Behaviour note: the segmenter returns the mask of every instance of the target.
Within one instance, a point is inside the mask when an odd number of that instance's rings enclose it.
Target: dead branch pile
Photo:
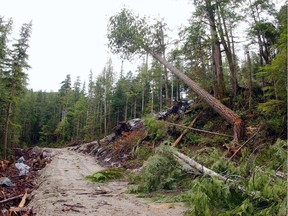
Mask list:
[[[144,125],[142,120],[137,118],[138,119],[133,119],[126,122],[119,122],[119,124],[114,127],[114,133],[111,134],[103,138],[103,139],[84,144],[69,147],[69,149],[75,151],[80,152],[96,157],[100,165],[108,167],[123,167],[125,162],[131,159],[133,151],[141,141],[141,140],[145,138],[145,130]],[[125,168],[131,168],[130,166]]]
[[[37,187],[35,180],[38,174],[38,171],[44,168],[51,160],[53,153],[48,151],[44,151],[38,147],[30,148],[25,150],[18,148],[13,149],[14,151],[14,159],[10,161],[4,160],[0,162],[0,207],[1,211],[0,214],[4,216],[9,215],[9,216],[16,215],[35,215],[32,209],[25,208],[25,204],[30,200],[29,194]]]

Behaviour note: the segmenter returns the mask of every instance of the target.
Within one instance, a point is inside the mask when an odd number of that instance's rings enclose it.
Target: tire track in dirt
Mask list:
[[[137,198],[133,195],[127,194],[125,192],[127,188],[127,182],[123,182],[117,181],[103,184],[101,183],[92,183],[84,180],[84,177],[94,172],[99,171],[104,168],[100,167],[93,157],[67,150],[68,149],[54,149],[56,154],[53,158],[52,162],[45,167],[41,172],[38,182],[40,182],[39,188],[32,193],[32,199],[28,206],[33,208],[37,215],[42,216],[85,215],[92,216],[96,215],[100,216],[134,216],[138,215],[143,216],[166,216],[183,215],[185,210],[180,204],[163,204],[150,203],[146,200]]]

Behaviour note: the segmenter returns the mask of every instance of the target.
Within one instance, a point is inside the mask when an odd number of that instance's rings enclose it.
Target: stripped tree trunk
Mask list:
[[[171,146],[176,147],[181,140],[182,138],[189,130],[190,129],[186,128],[185,129],[173,144],[173,145]],[[199,115],[196,115],[188,126],[189,127],[193,127],[194,124],[200,115],[200,113],[197,114]]]
[[[156,53],[152,51],[148,52],[156,59],[161,63],[164,65],[174,74],[193,90],[197,95],[209,105],[219,114],[229,122],[233,127],[234,135],[233,133],[234,140],[237,144],[239,141],[243,136],[245,127],[244,128],[244,123],[239,115],[238,115],[230,109],[224,105],[218,100],[206,91],[197,85],[197,83],[192,80],[187,76],[170,63],[159,54]]]
[[[211,38],[212,46],[212,57],[211,55],[212,61],[212,68],[214,76],[213,75],[214,84],[213,82],[214,90],[214,94],[216,98],[221,99],[225,96],[226,91],[223,72],[222,63],[222,59],[219,39],[216,26],[215,14],[215,10],[214,6],[211,5],[211,1],[206,0],[206,6],[205,10],[207,18],[209,22]]]
[[[5,128],[4,131],[4,142],[3,155],[3,159],[6,160],[7,158],[7,153],[8,137],[9,130],[10,120],[11,110],[12,106],[12,102],[9,102],[6,112]]]
[[[212,177],[215,177],[224,181],[225,181],[228,179],[223,176],[217,173],[210,169],[209,169],[201,164],[181,153],[176,151],[174,154],[176,157],[177,158],[184,162],[193,168],[202,173],[208,175]]]
[[[219,34],[226,56],[228,63],[230,73],[231,87],[232,85],[233,94],[233,98],[236,99],[237,95],[238,85],[237,78],[235,58],[233,56],[233,52],[231,48],[230,41],[228,34],[225,17],[223,13],[223,10],[219,4],[218,9],[218,20],[219,24],[218,26]],[[223,24],[223,29],[222,27]],[[225,38],[226,35],[226,40]]]

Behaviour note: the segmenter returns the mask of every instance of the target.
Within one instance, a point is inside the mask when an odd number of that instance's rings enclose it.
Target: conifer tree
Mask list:
[[[11,122],[11,116],[13,113],[14,106],[18,103],[21,96],[26,88],[27,80],[27,75],[25,71],[30,68],[28,61],[28,57],[29,40],[31,35],[32,27],[32,22],[27,24],[23,24],[21,28],[20,33],[19,39],[15,41],[12,45],[12,49],[10,52],[10,56],[9,69],[3,72],[3,82],[5,86],[7,92],[7,99],[5,102],[5,114],[4,137],[4,159],[6,159],[6,155],[9,135]]]

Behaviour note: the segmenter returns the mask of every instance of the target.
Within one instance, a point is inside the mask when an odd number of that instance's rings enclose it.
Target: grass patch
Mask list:
[[[127,173],[127,171],[123,169],[119,168],[111,168],[109,169],[101,170],[101,171],[93,173],[94,174],[85,177],[85,179],[90,181],[92,182],[99,183],[103,183],[108,182],[113,180],[122,179],[123,179]]]

